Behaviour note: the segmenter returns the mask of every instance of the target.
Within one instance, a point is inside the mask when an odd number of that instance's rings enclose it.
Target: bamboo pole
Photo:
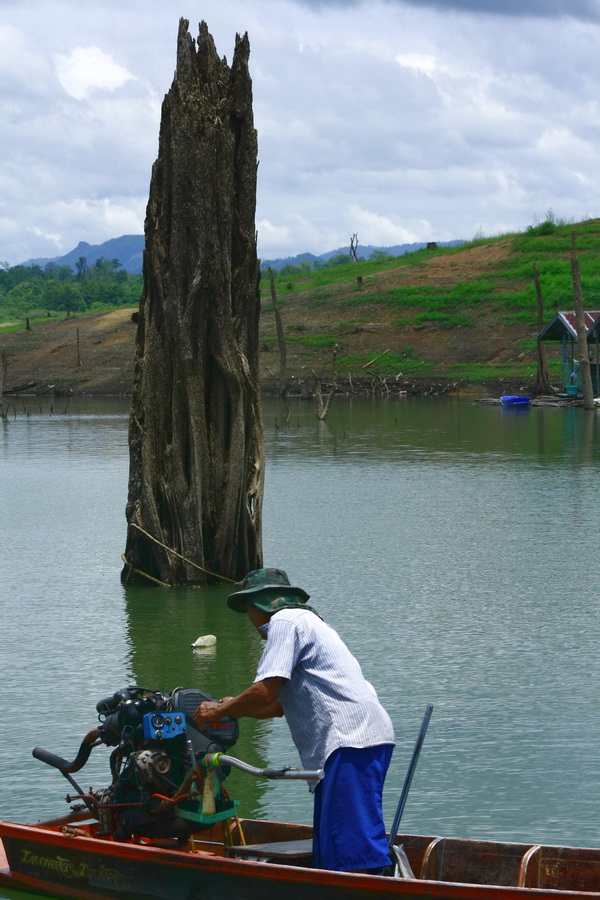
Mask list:
[[[594,410],[593,393],[587,341],[587,332],[585,321],[581,280],[576,248],[576,232],[571,232],[571,263],[578,344],[584,409],[589,410]]]
[[[536,379],[534,387],[534,395],[537,396],[551,394],[553,390],[550,380],[545,346],[538,336],[537,343],[537,368]],[[533,267],[534,281],[536,293],[538,335],[542,329],[544,324],[543,305],[543,299],[537,262],[533,262]]]

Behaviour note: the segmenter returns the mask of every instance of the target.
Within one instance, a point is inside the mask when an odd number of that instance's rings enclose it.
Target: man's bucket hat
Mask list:
[[[262,568],[248,573],[243,580],[242,589],[228,596],[227,601],[228,606],[233,610],[241,613],[245,612],[245,606],[246,602],[265,612],[270,613],[287,606],[298,606],[306,603],[310,596],[303,589],[291,585],[285,571],[278,568]]]

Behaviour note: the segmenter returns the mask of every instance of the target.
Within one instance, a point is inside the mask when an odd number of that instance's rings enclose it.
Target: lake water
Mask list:
[[[600,699],[598,641],[600,613],[597,584],[599,507],[596,489],[600,443],[600,418],[580,409],[505,410],[460,399],[336,399],[325,424],[317,421],[309,401],[292,401],[289,422],[277,401],[265,401],[267,472],[264,511],[264,564],[280,566],[311,595],[311,602],[347,641],[395,722],[398,741],[386,788],[385,817],[390,825],[426,704],[435,708],[402,823],[404,832],[600,846]],[[83,735],[96,723],[95,702],[132,682],[166,691],[184,683],[220,695],[235,693],[251,682],[262,646],[244,618],[226,610],[227,588],[196,589],[124,588],[119,579],[124,543],[128,460],[126,399],[32,399],[12,401],[8,419],[0,424],[0,519],[2,710],[0,737],[0,817],[28,822],[66,811],[67,781],[30,755],[36,744],[72,759]],[[241,801],[240,814],[311,822],[311,801],[304,783],[267,783],[233,772],[226,785]],[[285,722],[243,721],[235,754],[254,764],[298,764]],[[108,785],[108,750],[99,747],[78,778],[87,787]],[[191,642],[206,632],[218,635],[217,649],[193,652]]]

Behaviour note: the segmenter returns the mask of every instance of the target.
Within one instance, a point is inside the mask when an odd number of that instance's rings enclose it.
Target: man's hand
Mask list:
[[[203,701],[193,714],[194,720],[200,729],[208,722],[217,721],[227,716],[238,718],[244,716],[262,719],[274,717],[283,715],[283,709],[278,699],[280,691],[285,679],[278,677],[272,677],[253,684],[238,696],[224,698],[218,701]]]
[[[194,720],[197,726],[201,728],[208,722],[217,721],[221,716],[219,713],[222,701],[203,701],[196,710],[193,715]]]

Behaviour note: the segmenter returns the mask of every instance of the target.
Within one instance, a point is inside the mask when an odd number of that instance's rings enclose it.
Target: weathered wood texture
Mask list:
[[[219,58],[205,22],[201,23],[197,43],[188,32],[188,21],[180,20],[174,82],[163,103],[158,158],[153,168],[145,228],[144,284],[136,340],[136,358],[129,434],[130,473],[127,509],[128,533],[123,576],[127,581],[145,573],[167,584],[206,583],[213,580],[204,570],[236,580],[262,563],[261,514],[263,487],[264,455],[258,371],[259,279],[255,225],[257,138],[253,123],[248,37],[237,37],[232,65]]]
[[[279,307],[273,270],[269,267],[270,290],[276,327],[277,338],[280,357],[280,363],[278,383],[279,385],[279,396],[285,401],[287,393],[287,350],[284,329],[281,314]]]
[[[533,391],[534,396],[544,396],[553,394],[553,389],[550,380],[545,344],[538,338],[536,347],[537,365],[536,378]],[[537,262],[533,262],[534,281],[536,294],[537,322],[538,334],[544,326],[544,315],[543,298]]]

